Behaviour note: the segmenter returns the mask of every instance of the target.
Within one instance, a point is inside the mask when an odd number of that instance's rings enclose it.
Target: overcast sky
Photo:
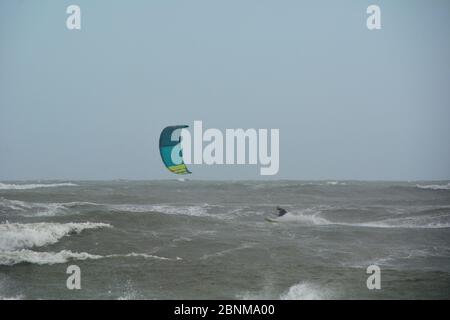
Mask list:
[[[0,180],[29,179],[156,179],[177,178],[162,165],[158,148],[159,133],[166,125],[185,124],[192,126],[194,120],[202,120],[205,128],[280,128],[280,172],[274,179],[346,179],[425,180],[450,178],[450,6],[449,0],[391,1],[210,0],[96,1],[12,1],[0,0]],[[258,166],[198,166],[190,166],[193,179],[260,179]],[[375,3],[381,7],[382,30],[369,31],[366,26],[366,7]],[[81,8],[81,31],[71,31],[66,28],[66,6],[77,3]]]

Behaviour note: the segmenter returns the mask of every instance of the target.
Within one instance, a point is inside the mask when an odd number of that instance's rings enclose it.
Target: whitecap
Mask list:
[[[283,292],[281,294],[277,293],[272,284],[263,288],[260,292],[246,292],[242,294],[239,294],[235,297],[238,299],[249,300],[270,300],[274,299],[287,300],[319,300],[334,299],[336,298],[335,294],[333,290],[327,287],[321,286],[317,284],[309,282],[300,282],[293,285]]]
[[[0,251],[0,265],[10,266],[21,263],[28,263],[40,265],[51,265],[60,263],[64,263],[73,260],[99,259],[103,257],[99,255],[94,255],[84,252],[79,253],[68,250],[64,250],[59,252],[38,252],[27,249],[24,249],[16,251]]]
[[[10,266],[22,263],[27,263],[41,265],[50,265],[64,263],[74,260],[95,260],[107,258],[114,258],[135,257],[149,259],[171,261],[178,261],[183,259],[179,257],[173,258],[169,258],[150,254],[142,253],[115,254],[105,255],[92,254],[85,252],[73,252],[69,250],[63,250],[59,252],[40,252],[27,249],[20,249],[22,250],[10,251],[0,251],[0,265]]]
[[[13,184],[1,183],[0,181],[0,190],[24,190],[40,188],[57,187],[78,186],[77,184],[71,183],[60,183],[40,184]]]
[[[174,215],[178,215],[199,216],[197,217],[206,216],[213,216],[207,212],[207,205],[185,205],[181,206],[169,205],[154,205],[144,204],[140,205],[128,204],[119,204],[117,205],[108,205],[108,208],[114,211],[121,211],[133,213],[160,212],[159,213]]]
[[[421,185],[417,184],[416,187],[421,189],[436,190],[450,190],[450,183],[449,183],[445,185],[439,185],[435,184],[431,185]]]
[[[0,300],[24,300],[25,298],[25,296],[21,294],[18,295],[14,296],[7,297],[1,296],[0,295]]]
[[[345,182],[335,181],[327,181],[326,184],[329,185],[334,185],[332,186],[341,185],[346,185],[346,183]]]
[[[111,225],[103,223],[94,223],[90,222],[80,223],[29,223],[25,224],[17,223],[6,223],[0,224],[0,251],[4,251],[22,249],[26,248],[39,247],[51,244],[57,243],[60,239],[73,233],[78,234],[84,230],[111,227]]]
[[[0,209],[6,210],[22,216],[54,216],[58,214],[67,212],[67,209],[64,204],[54,203],[35,203],[16,200],[9,200],[4,198],[0,198]]]

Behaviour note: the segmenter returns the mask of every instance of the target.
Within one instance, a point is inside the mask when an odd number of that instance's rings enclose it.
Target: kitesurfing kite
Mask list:
[[[180,130],[189,126],[185,125],[177,125],[175,126],[169,126],[163,129],[160,136],[159,143],[159,147],[162,160],[166,167],[172,172],[176,174],[189,174],[191,173],[188,169],[183,161],[182,151],[181,144]]]

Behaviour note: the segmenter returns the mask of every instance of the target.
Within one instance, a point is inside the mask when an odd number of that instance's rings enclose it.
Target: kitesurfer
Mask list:
[[[278,217],[281,217],[287,213],[287,211],[283,208],[282,208],[279,206],[277,206],[276,209],[278,212]]]

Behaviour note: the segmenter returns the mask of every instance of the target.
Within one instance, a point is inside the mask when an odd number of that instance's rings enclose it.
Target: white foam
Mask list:
[[[431,185],[416,185],[416,187],[421,189],[438,190],[450,190],[450,183],[449,183],[445,185],[435,185],[437,184]]]
[[[171,241],[174,242],[191,242],[192,240],[192,239],[188,237],[184,237],[182,236],[177,238],[176,238]]]
[[[206,205],[179,206],[169,205],[149,205],[145,204],[141,205],[125,204],[121,204],[119,205],[108,205],[109,208],[116,211],[122,211],[134,213],[157,212],[168,214],[178,215],[201,216],[209,216],[206,209]]]
[[[272,284],[265,286],[261,291],[257,292],[245,292],[245,293],[236,295],[236,299],[251,300],[270,300],[274,299],[287,300],[318,300],[335,299],[336,297],[334,291],[329,288],[325,287],[309,282],[301,282],[291,286],[284,292],[280,294],[276,292]]]
[[[326,225],[334,223],[320,216],[321,211],[314,208],[305,209],[300,211],[294,212],[289,212],[281,217],[277,217],[277,221],[282,222],[298,222],[309,225]]]
[[[12,211],[16,214],[24,216],[54,216],[58,214],[67,212],[67,209],[64,204],[54,203],[35,203],[27,202],[16,200],[9,200],[4,198],[0,198],[0,208],[3,208],[9,211]]]
[[[56,187],[77,186],[79,185],[72,183],[60,183],[40,184],[11,184],[1,183],[0,181],[0,190],[24,190],[40,188]]]
[[[277,222],[296,222],[308,225],[337,225],[355,227],[382,228],[428,228],[432,229],[437,228],[450,228],[450,214],[446,214],[422,216],[417,216],[385,219],[376,221],[372,221],[357,223],[352,223],[335,221],[331,221],[321,216],[322,212],[321,210],[314,208],[310,208],[295,212],[290,212],[281,217],[277,218]]]
[[[103,206],[100,204],[89,202],[80,202],[82,201],[59,203],[46,203],[28,202],[17,200],[11,200],[1,197],[0,200],[0,208],[18,215],[25,216],[54,216],[62,214],[73,213],[77,213],[73,211],[73,207],[86,206]]]
[[[61,263],[65,263],[72,260],[99,259],[103,256],[94,255],[84,252],[79,253],[68,250],[64,250],[59,252],[38,252],[26,249],[15,251],[10,251],[0,252],[0,265],[4,265],[9,266],[21,263],[28,263],[42,265],[51,265]]]
[[[347,224],[345,225],[350,225],[363,227],[384,228],[415,228],[419,229],[426,228],[432,229],[441,228],[450,228],[450,223],[448,215],[440,215],[438,216],[419,216],[399,218],[394,218],[371,222],[363,223]]]
[[[25,296],[20,294],[15,296],[9,297],[0,296],[0,300],[24,300],[25,298]]]
[[[318,300],[333,299],[333,293],[331,290],[312,283],[306,282],[301,282],[292,286],[284,293],[280,295],[280,300]]]
[[[130,252],[132,253],[124,254],[113,254],[104,256],[104,258],[108,258],[125,257],[138,257],[150,259],[164,260],[171,261],[176,261],[181,260],[183,259],[179,257],[173,258],[169,258],[155,255],[144,253],[138,253]]]
[[[3,251],[13,250],[43,246],[56,243],[62,238],[73,233],[79,233],[87,229],[94,229],[108,227],[112,226],[108,224],[87,222],[85,223],[30,223],[26,224],[14,223],[6,223],[0,224],[0,252]]]
[[[335,181],[327,181],[326,184],[329,185],[346,185],[346,184],[345,182]]]
[[[74,207],[89,206],[103,207],[113,212],[144,213],[156,212],[173,215],[184,215],[202,217],[206,216],[211,217],[220,217],[225,219],[230,217],[230,215],[216,214],[210,214],[207,209],[211,206],[207,204],[197,205],[181,205],[159,204],[116,204],[98,203],[77,201],[73,202],[51,203],[38,203],[0,198],[0,209],[3,208],[8,211],[12,211],[16,214],[24,216],[54,216],[62,214],[77,213],[73,209]],[[237,213],[241,209],[237,209],[229,213],[233,214]]]
[[[173,258],[164,257],[143,253],[115,254],[105,255],[97,255],[84,252],[73,252],[69,250],[63,250],[59,252],[39,252],[27,249],[22,249],[15,251],[0,251],[0,265],[10,266],[21,263],[28,263],[42,265],[50,265],[64,263],[74,260],[85,260],[92,259],[94,260],[106,258],[137,257],[148,259],[164,260],[169,261],[176,261],[183,260],[179,257]]]

